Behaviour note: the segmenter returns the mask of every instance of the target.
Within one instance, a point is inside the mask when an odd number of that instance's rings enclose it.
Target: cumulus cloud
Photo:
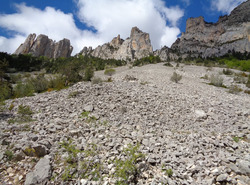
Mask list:
[[[212,8],[217,10],[218,11],[223,13],[230,14],[231,11],[236,7],[243,2],[247,1],[245,0],[212,0]]]
[[[177,28],[177,24],[180,18],[184,15],[184,11],[177,7],[167,7],[163,0],[97,0],[93,1],[85,0],[78,0],[77,4],[79,9],[78,15],[81,21],[88,24],[87,25],[96,29],[101,38],[107,38],[109,40],[115,36],[120,34],[123,39],[129,36],[130,31],[133,26],[138,26],[142,30],[150,34],[151,39],[154,49],[157,49],[164,45],[171,46],[170,40],[175,40],[180,32],[181,31]],[[171,39],[167,38],[171,36]]]
[[[43,10],[38,9],[33,7],[29,7],[24,4],[16,5],[17,13],[13,14],[8,14],[0,15],[0,27],[10,31],[14,31],[14,33],[17,33],[10,38],[0,37],[0,50],[8,52],[13,53],[17,47],[21,44],[30,33],[43,34],[48,35],[52,40],[58,41],[64,38],[70,39],[72,44],[74,47],[74,52],[78,52],[82,49],[83,43],[90,44],[96,46],[101,40],[97,37],[91,32],[86,30],[79,30],[76,26],[72,14],[66,14],[59,10],[53,9],[55,8],[47,7]]]
[[[16,7],[17,13],[11,14],[4,14],[0,15],[0,27],[5,29],[14,33],[11,38],[0,37],[0,51],[5,51],[13,53],[17,47],[21,44],[30,33],[43,34],[47,35],[52,39],[57,41],[66,38],[70,39],[73,46],[74,47],[73,54],[77,53],[85,46],[90,46],[95,47],[100,44],[110,41],[114,37],[120,34],[123,39],[129,37],[132,26],[137,26],[143,31],[150,33],[151,41],[155,50],[165,45],[170,46],[176,39],[180,32],[178,26],[178,22],[185,12],[177,6],[168,8],[162,0],[97,0],[93,1],[85,0],[75,0],[78,10],[77,16],[81,21],[84,24],[95,29],[96,31],[91,31],[91,29],[80,30],[75,23],[74,16],[55,9],[51,7],[47,7],[43,10],[33,7],[26,6],[25,4],[17,4]]]

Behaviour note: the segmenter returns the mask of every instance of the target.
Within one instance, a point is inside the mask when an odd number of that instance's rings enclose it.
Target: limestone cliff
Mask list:
[[[186,57],[204,57],[202,58],[217,56],[222,56],[228,53],[233,51],[243,53],[250,52],[250,0],[248,0],[237,7],[233,10],[229,16],[223,16],[219,18],[218,22],[212,23],[205,22],[203,17],[189,18],[186,23],[186,32],[182,34],[170,48],[163,48],[162,50],[155,52],[155,55],[159,54],[160,58],[165,60],[168,59],[175,59],[179,57],[185,58]]]
[[[70,45],[70,41],[68,39],[64,39],[58,42],[54,42],[54,41],[48,38],[48,36],[40,34],[36,39],[36,34],[30,34],[27,38],[24,43],[20,45],[16,51],[15,50],[14,54],[32,54],[32,55],[37,57],[41,56],[45,56],[49,58],[67,57],[71,57],[70,56],[73,49],[74,48]]]
[[[153,53],[153,49],[151,43],[150,38],[148,33],[145,33],[136,27],[133,27],[129,38],[125,40],[121,39],[119,35],[112,40],[111,42],[103,44],[102,46],[99,46],[95,49],[84,47],[80,54],[85,55],[92,55],[90,56],[98,57],[104,59],[111,59],[128,60],[139,59],[148,56]]]
[[[224,55],[231,51],[241,52],[242,53],[246,52],[250,52],[250,42],[249,38],[250,32],[250,1],[246,1],[248,2],[243,3],[232,11],[230,15],[221,17],[217,23],[209,23],[205,22],[203,17],[191,18],[187,20],[186,28],[186,32],[182,34],[181,38],[170,47],[174,50],[178,50],[182,54],[189,54],[192,56],[197,56],[199,55],[203,57],[220,56]]]

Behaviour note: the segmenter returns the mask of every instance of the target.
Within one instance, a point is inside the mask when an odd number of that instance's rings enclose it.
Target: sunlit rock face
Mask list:
[[[36,38],[36,34],[30,34],[26,39],[24,43],[20,45],[16,51],[15,50],[14,54],[31,54],[36,57],[43,56],[50,58],[69,57],[70,57],[72,52],[73,48],[70,43],[70,40],[66,39],[64,39],[58,42],[56,42],[48,38],[48,36],[42,34],[37,37]]]
[[[102,46],[99,46],[95,49],[84,47],[80,54],[85,55],[90,55],[96,57],[98,57],[104,59],[111,59],[126,60],[130,60],[139,59],[148,56],[153,53],[153,49],[151,43],[149,34],[141,31],[138,27],[133,27],[131,31],[130,37],[125,40],[121,39],[119,34],[117,37],[113,38],[111,42],[103,44]]]
[[[229,16],[224,16],[219,18],[218,22],[212,23],[205,22],[203,17],[189,18],[186,23],[186,32],[182,34],[180,38],[172,45],[171,49],[178,51],[181,54],[187,54],[193,57],[199,56],[204,58],[207,57],[218,56],[222,56],[228,53],[233,51],[243,53],[250,52],[250,1],[248,1],[243,3],[234,9]]]

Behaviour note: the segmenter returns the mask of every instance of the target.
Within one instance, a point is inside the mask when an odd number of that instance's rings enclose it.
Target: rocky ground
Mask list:
[[[127,66],[116,69],[116,74],[112,76],[113,81],[96,84],[81,82],[67,89],[39,94],[35,96],[6,101],[6,110],[1,114],[0,123],[0,184],[114,184],[119,181],[121,185],[124,179],[133,184],[206,184],[250,184],[250,95],[242,92],[235,94],[228,93],[228,89],[209,85],[207,81],[200,78],[207,74],[217,73],[223,69],[214,68],[208,72],[206,67],[186,66],[177,69],[165,66],[161,63],[131,68]],[[182,76],[182,80],[178,83],[171,82],[170,78],[175,69]],[[222,75],[226,85],[232,82],[232,77]],[[100,71],[95,76],[104,79],[109,78]],[[24,107],[21,112],[20,105]],[[33,113],[29,113],[28,107]]]

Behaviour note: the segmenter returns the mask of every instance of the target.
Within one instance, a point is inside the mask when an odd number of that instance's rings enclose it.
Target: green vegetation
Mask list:
[[[115,72],[115,69],[109,68],[111,69],[106,69],[104,72],[104,74],[108,76],[113,76],[111,75],[115,74],[116,70]]]
[[[13,159],[14,155],[12,151],[8,150],[6,150],[4,154],[9,162],[10,161]]]
[[[101,78],[97,77],[95,77],[91,79],[92,84],[102,84],[102,82],[103,82]]]
[[[173,173],[172,169],[167,169],[166,171],[166,175],[169,177],[170,177],[174,174]]]
[[[205,59],[199,58],[188,58],[184,60],[184,63],[188,64],[203,65],[209,67],[214,67],[216,66],[221,67],[225,67],[233,69],[237,69],[242,71],[246,71],[250,72],[250,56],[246,54],[235,53],[231,53],[222,57],[213,57]],[[227,73],[227,69],[225,72]],[[230,72],[229,70],[228,72]]]
[[[67,152],[68,156],[64,161],[65,165],[65,169],[63,174],[62,175],[62,179],[63,181],[67,181],[73,178],[77,172],[81,174],[81,178],[87,179],[95,181],[102,180],[102,172],[101,174],[103,167],[101,161],[97,160],[96,159],[96,158],[99,154],[97,145],[93,144],[90,144],[82,151],[76,148],[76,147],[73,143],[72,145],[72,140],[68,140],[70,141],[63,141],[60,145],[62,149],[63,147],[66,152]],[[81,159],[80,161],[79,155],[81,155]]]
[[[227,68],[228,69],[223,69],[222,73],[223,71],[223,74],[227,75],[231,75],[235,73],[231,70]]]
[[[176,73],[177,72],[174,72],[170,79],[172,81],[176,83],[178,83],[182,78],[182,76],[181,75]]]
[[[213,85],[219,87],[223,87],[223,83],[224,79],[220,76],[218,75],[220,74],[214,75],[213,73],[210,77],[210,85]]]
[[[237,94],[242,91],[244,91],[236,85],[233,85],[229,87],[229,93],[236,94]]]
[[[245,139],[243,137],[239,137],[235,136],[231,138],[237,143],[241,140]]]
[[[115,161],[116,167],[116,169],[114,175],[117,179],[116,185],[117,184],[119,185],[124,184],[137,183],[137,178],[140,173],[139,168],[138,170],[137,163],[146,157],[142,153],[138,151],[140,146],[138,143],[135,147],[131,144],[129,144],[128,147],[123,150],[124,156],[125,154],[125,159],[123,160],[120,159]]]
[[[94,75],[94,71],[99,70],[103,70],[107,67],[115,67],[119,66],[126,65],[126,61],[110,59],[109,60],[105,60],[98,58],[86,56],[81,56],[65,58],[49,59],[45,57],[34,57],[30,55],[10,55],[6,53],[0,52],[0,102],[10,98],[18,98],[26,96],[31,96],[35,93],[41,93],[46,91],[59,90],[74,84],[80,81],[91,81]],[[38,74],[31,75],[29,72],[42,70],[43,68],[46,72],[46,74]],[[20,74],[12,74],[18,72],[26,72],[22,75]]]
[[[148,64],[154,64],[162,62],[159,56],[155,56],[151,55],[150,56],[135,60],[133,64],[133,66],[142,66]]]
[[[18,108],[18,115],[16,119],[12,119],[8,120],[8,123],[11,124],[16,122],[21,123],[26,123],[34,120],[32,120],[32,115],[33,113],[29,106],[25,106],[21,105]],[[26,130],[28,129],[29,130],[29,126],[27,127],[26,125],[25,127],[27,128],[23,128]]]

